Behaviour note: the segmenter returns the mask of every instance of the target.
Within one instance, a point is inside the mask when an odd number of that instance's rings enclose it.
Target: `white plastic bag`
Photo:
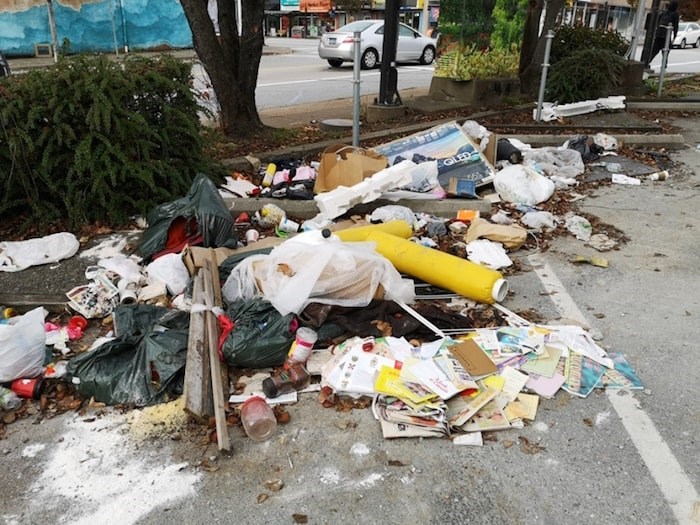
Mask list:
[[[543,147],[539,148],[534,148],[523,152],[524,163],[529,166],[536,164],[546,176],[555,176],[564,179],[573,178],[584,173],[585,167],[580,152],[576,150],[560,147]]]
[[[35,238],[22,241],[12,241],[0,242],[0,271],[14,272],[23,270],[31,266],[53,263],[71,257],[77,253],[80,243],[72,233],[62,232],[39,238]]]
[[[554,191],[554,183],[550,180],[532,169],[522,165],[510,165],[497,172],[494,177],[494,187],[502,199],[509,202],[528,205],[532,206],[548,200],[552,195]]]
[[[557,220],[551,212],[543,211],[538,211],[534,212],[528,212],[523,215],[520,220],[524,225],[533,230],[537,231],[541,231],[544,229],[552,229],[556,228]]]
[[[43,364],[45,356],[46,333],[45,328],[45,310],[41,306],[19,317],[17,321],[12,324],[0,324],[0,383],[8,382],[20,378],[31,378],[40,375],[43,371]]]
[[[480,239],[467,243],[467,249],[468,259],[475,263],[484,265],[495,270],[502,268],[511,266],[513,262],[508,256],[502,244],[484,239]]]
[[[590,240],[592,233],[592,226],[586,218],[569,212],[565,217],[565,225],[568,231],[574,235],[579,240],[587,241]]]
[[[310,302],[343,306],[365,306],[382,291],[386,298],[412,302],[414,298],[413,281],[403,279],[390,262],[374,252],[374,243],[344,243],[332,238],[325,242],[311,245],[291,239],[273,249],[269,255],[253,256],[247,258],[233,269],[222,289],[223,296],[228,302],[240,298],[247,299],[261,293],[281,314],[298,313]]]
[[[146,271],[148,276],[147,283],[152,284],[157,281],[164,282],[170,294],[174,296],[181,294],[185,289],[190,279],[188,271],[182,259],[181,254],[171,253],[157,258],[146,267]]]

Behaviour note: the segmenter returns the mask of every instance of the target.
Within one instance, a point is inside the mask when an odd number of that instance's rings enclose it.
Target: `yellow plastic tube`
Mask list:
[[[391,261],[395,268],[399,271],[476,301],[490,304],[503,301],[507,293],[508,285],[501,273],[486,267],[434,249],[426,247],[381,231],[374,231],[368,235],[366,240],[376,242],[376,251]]]
[[[394,220],[386,223],[382,223],[365,226],[349,228],[333,232],[338,237],[345,242],[361,242],[367,240],[368,235],[374,232],[381,232],[405,239],[409,238],[413,233],[412,226],[403,220]]]

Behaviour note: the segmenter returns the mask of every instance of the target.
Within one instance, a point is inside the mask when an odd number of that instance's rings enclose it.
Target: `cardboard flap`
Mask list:
[[[321,160],[314,188],[315,193],[330,191],[340,186],[351,187],[387,167],[387,158],[371,151],[342,144],[337,144],[327,147],[321,156]]]

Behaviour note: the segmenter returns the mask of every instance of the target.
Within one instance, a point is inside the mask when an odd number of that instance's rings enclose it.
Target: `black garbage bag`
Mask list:
[[[201,245],[205,247],[236,246],[237,240],[231,214],[213,182],[205,175],[199,173],[193,182],[186,196],[171,202],[162,204],[153,209],[147,216],[148,227],[144,232],[138,250],[145,260],[149,260],[156,254],[181,251],[185,245]]]
[[[581,154],[582,160],[585,163],[593,162],[599,158],[601,153],[603,153],[604,149],[593,141],[594,140],[586,135],[575,135],[570,138],[568,142],[568,149],[572,149],[577,151]]]
[[[231,302],[226,309],[226,314],[234,323],[234,327],[225,340],[222,349],[225,358],[229,365],[245,368],[265,368],[281,365],[285,360],[296,333],[297,321],[293,314],[283,316],[268,302],[260,298],[246,300],[241,299]]]
[[[67,369],[68,377],[73,380],[80,395],[110,405],[121,404],[132,404],[140,407],[159,403],[182,393],[187,352],[189,324],[189,313],[148,305],[118,306],[113,313],[121,335],[93,350],[79,355],[69,361]]]

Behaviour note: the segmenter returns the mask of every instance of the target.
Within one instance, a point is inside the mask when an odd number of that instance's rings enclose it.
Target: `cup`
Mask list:
[[[277,424],[273,410],[261,396],[253,396],[246,400],[242,405],[240,411],[242,424],[247,435],[252,439],[256,441],[265,441],[275,433]]]
[[[254,243],[258,241],[259,239],[259,235],[260,235],[258,231],[254,229],[248,229],[245,234],[246,242],[249,243]]]
[[[278,229],[281,231],[288,233],[298,233],[300,226],[300,224],[285,217],[280,221]]]

